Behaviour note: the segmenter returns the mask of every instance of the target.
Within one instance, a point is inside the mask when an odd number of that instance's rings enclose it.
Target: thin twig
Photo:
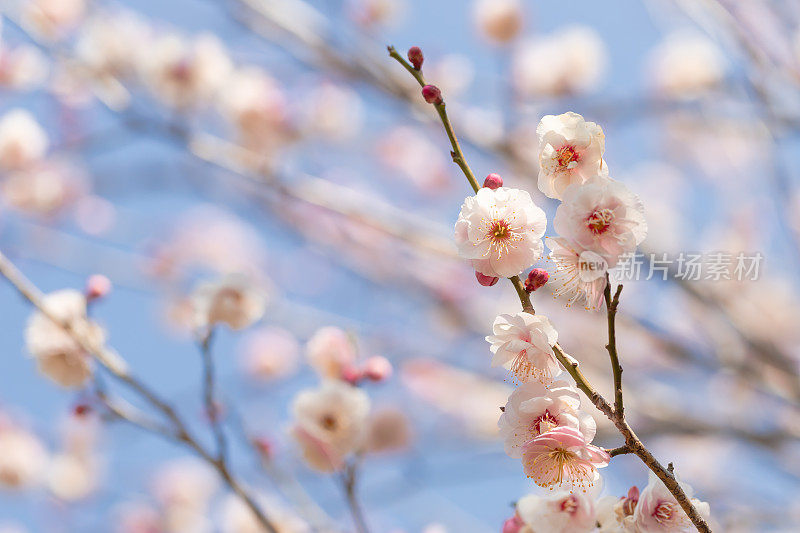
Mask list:
[[[615,321],[620,296],[623,286],[622,284],[618,284],[615,294],[611,296],[610,277],[606,272],[606,285],[604,291],[604,297],[607,309],[608,335],[608,342],[605,346],[610,358],[613,375],[615,401],[614,405],[615,415],[620,418],[624,418],[624,408],[622,386],[622,374],[623,370],[619,361],[616,342]]]
[[[346,499],[353,518],[354,524],[358,533],[369,533],[361,506],[358,500],[356,492],[357,474],[357,460],[346,466],[341,476],[341,480]]]
[[[216,443],[216,454],[217,460],[222,464],[227,464],[227,441],[224,428],[222,424],[222,409],[215,398],[215,367],[213,359],[212,346],[214,331],[213,326],[203,337],[200,343],[200,349],[202,357],[203,371],[203,398],[205,411],[213,432]]]

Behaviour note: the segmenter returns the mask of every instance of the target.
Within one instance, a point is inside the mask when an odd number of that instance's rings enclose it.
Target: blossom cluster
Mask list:
[[[540,486],[560,490],[547,497],[529,496],[519,501],[516,514],[504,525],[504,532],[649,531],[682,531],[692,524],[666,487],[654,476],[638,503],[638,491],[619,501],[607,498],[595,505],[590,488],[598,486],[598,469],[607,466],[612,456],[604,449],[592,444],[597,429],[593,417],[581,409],[580,391],[561,377],[563,369],[555,352],[559,334],[546,316],[526,311],[514,314],[500,314],[494,321],[492,334],[486,337],[492,356],[491,364],[509,369],[518,385],[502,409],[499,426],[507,455],[521,460],[525,474]],[[608,272],[644,240],[647,230],[642,203],[625,185],[612,179],[604,158],[605,138],[601,127],[572,112],[543,118],[538,127],[539,190],[547,196],[560,201],[552,225],[559,236],[547,239],[554,265],[553,280],[561,285],[554,294],[567,294],[570,302],[581,301],[588,310],[600,307],[609,279]],[[516,277],[543,257],[542,240],[547,224],[544,212],[534,204],[528,191],[505,188],[500,177],[491,173],[475,195],[465,200],[455,226],[455,239],[460,255],[471,262],[481,285],[493,285],[499,277]],[[529,294],[550,281],[547,271],[532,269],[523,285]]]

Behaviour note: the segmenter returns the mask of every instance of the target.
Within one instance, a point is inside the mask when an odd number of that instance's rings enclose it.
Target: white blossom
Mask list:
[[[222,323],[228,325],[231,329],[238,330],[248,327],[262,318],[267,304],[267,296],[265,290],[246,276],[238,274],[230,274],[217,281],[202,283],[196,287],[192,294],[192,301],[195,318],[195,325],[200,328]]]
[[[345,331],[330,325],[317,330],[308,341],[306,348],[306,353],[309,363],[320,376],[324,378],[338,379],[342,377],[344,370],[354,366],[356,361],[356,354],[353,342]]]
[[[583,433],[573,427],[558,426],[534,438],[523,446],[522,461],[525,474],[540,486],[547,487],[566,486],[570,488],[581,488],[592,487],[599,478],[597,469],[608,465],[610,457],[606,451],[589,443]]]
[[[319,388],[303,390],[293,400],[291,409],[296,427],[300,431],[295,433],[296,439],[300,433],[304,433],[328,447],[338,456],[342,457],[357,450],[361,446],[366,435],[367,423],[371,402],[365,392],[340,381],[326,381]],[[299,442],[304,445],[304,440],[300,437]]]
[[[656,90],[673,97],[694,97],[719,85],[723,80],[725,73],[725,60],[722,52],[717,44],[709,38],[699,33],[687,31],[679,31],[670,35],[652,52],[648,62],[651,67],[652,82]]]
[[[7,170],[17,170],[28,166],[40,160],[45,155],[49,143],[48,136],[36,120],[28,111],[20,109],[12,109],[4,114],[0,120],[0,169]]]
[[[571,26],[525,42],[514,52],[512,68],[512,77],[515,89],[522,95],[528,97],[550,96],[555,97],[587,92],[595,88],[604,73],[607,60],[607,52],[604,43],[595,30],[585,26]]]
[[[555,270],[548,283],[555,288],[554,293],[555,297],[566,296],[568,300],[567,306],[577,303],[584,306],[588,310],[597,309],[601,304],[606,283],[605,275],[608,270],[608,263],[602,256],[590,250],[586,250],[565,238],[547,238],[547,245],[551,250],[550,258],[555,264]]]
[[[569,187],[564,191],[563,200],[557,209],[553,222],[554,229],[560,236],[568,239],[582,248],[596,253],[605,259],[610,268],[616,265],[620,255],[634,252],[636,248],[644,239],[647,233],[647,225],[641,200],[620,182],[602,178],[594,178],[581,185],[576,184]]]
[[[498,423],[501,437],[504,441],[505,451],[511,458],[520,458],[522,446],[535,437],[558,426],[567,426],[580,430],[585,436],[587,441],[592,441],[596,431],[596,425],[592,416],[580,410],[580,397],[576,388],[565,381],[557,381],[546,387],[538,382],[525,383],[513,391],[505,406]]]
[[[49,67],[47,60],[43,54],[33,46],[23,45],[11,47],[3,43],[0,46],[0,86],[16,90],[25,90],[30,89],[42,83],[47,76]]]
[[[26,346],[30,354],[36,361],[39,370],[49,378],[65,388],[76,388],[82,386],[93,373],[91,356],[77,341],[58,324],[54,323],[49,317],[37,310],[29,319],[25,333]],[[43,306],[57,319],[71,325],[72,332],[91,347],[96,347],[101,345],[105,337],[103,330],[95,323],[86,319],[86,298],[78,291],[67,289],[50,293],[44,297]]]
[[[534,204],[528,192],[522,190],[500,187],[494,190],[484,187],[475,195],[465,199],[455,226],[455,239],[460,257],[471,260],[472,268],[485,275],[495,277],[510,277],[516,275],[539,260],[543,252],[542,238],[546,229],[546,217],[543,211]]]
[[[561,370],[552,348],[557,341],[558,335],[546,316],[522,312],[515,314],[502,314],[496,317],[493,326],[493,335],[487,336],[485,340],[491,344],[490,349],[493,354],[492,366],[503,366],[509,368],[519,382],[523,383],[534,379],[548,385]]]
[[[524,16],[522,3],[518,0],[478,0],[474,3],[473,16],[476,25],[482,36],[492,43],[504,44],[514,39],[520,32],[523,26]]]
[[[664,484],[654,473],[650,471],[648,484],[641,493],[634,514],[635,525],[640,533],[687,533],[694,531],[694,527],[686,514]],[[693,488],[684,482],[679,483],[703,519],[709,520],[710,512],[709,504],[693,498]]]
[[[548,197],[561,199],[565,190],[572,184],[581,184],[597,176],[604,177],[608,175],[608,169],[603,160],[605,145],[605,138],[602,128],[593,122],[587,122],[580,114],[568,112],[557,116],[551,115],[544,116],[537,127],[539,166],[538,187]]]
[[[47,453],[44,447],[35,435],[17,426],[4,424],[0,428],[0,475],[0,487],[12,489],[21,489],[31,487],[41,480],[45,472]]]
[[[595,506],[592,497],[580,491],[570,492],[558,491],[544,496],[534,495],[528,495],[520,499],[516,504],[517,513],[522,522],[528,527],[531,533],[580,533],[594,531],[595,525]]]

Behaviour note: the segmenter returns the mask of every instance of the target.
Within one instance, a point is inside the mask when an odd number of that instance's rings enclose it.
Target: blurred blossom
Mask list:
[[[326,82],[316,87],[303,107],[306,111],[305,119],[306,123],[305,130],[334,141],[343,141],[353,138],[362,128],[364,117],[364,107],[358,94],[347,87]]]
[[[379,140],[377,148],[380,159],[387,165],[397,170],[416,187],[429,192],[443,189],[449,180],[447,161],[442,155],[441,150],[428,139],[426,135],[419,130],[406,127],[392,129],[385,137]]]
[[[702,34],[686,31],[670,34],[651,54],[648,64],[653,85],[656,90],[670,97],[693,97],[716,87],[722,82],[725,74],[725,60],[722,52],[714,41]]]
[[[231,72],[233,65],[223,44],[218,38],[210,34],[203,34],[188,40],[173,34],[158,37],[151,43],[151,47],[142,64],[142,78],[153,94],[165,104],[182,111],[210,104],[213,98]]]
[[[412,438],[410,424],[407,416],[400,409],[388,407],[376,410],[370,415],[364,449],[373,453],[397,451],[407,448],[410,444]]]
[[[242,359],[242,367],[247,376],[256,380],[265,381],[286,377],[296,371],[299,363],[300,344],[292,333],[284,329],[272,326],[267,326],[247,333],[240,343],[239,348]]]
[[[351,17],[360,25],[370,31],[382,26],[395,26],[400,22],[405,13],[407,7],[404,0],[350,0],[350,4],[349,9]]]
[[[554,33],[523,42],[514,52],[512,74],[514,87],[521,96],[531,98],[544,96],[557,97],[589,92],[596,88],[605,71],[607,56],[606,45],[594,29],[584,26],[571,26],[558,30]]]
[[[3,199],[12,207],[29,214],[48,217],[56,215],[82,195],[87,187],[87,181],[82,171],[70,163],[62,160],[49,160],[11,173],[0,185]]]
[[[60,385],[67,388],[77,388],[83,385],[93,373],[91,356],[60,325],[56,324],[41,312],[35,311],[29,319],[25,333],[25,341],[30,355],[36,360],[39,371]],[[57,319],[70,324],[71,329],[92,346],[100,346],[104,341],[105,333],[96,323],[87,320],[85,296],[76,290],[65,289],[45,295],[43,302],[46,309]]]
[[[82,66],[88,69],[92,75],[100,79],[108,76],[123,78],[128,78],[137,72],[147,53],[152,33],[146,22],[137,15],[129,11],[106,12],[90,18],[81,28],[75,47],[75,53]]]
[[[114,204],[110,201],[98,196],[92,195],[88,195],[79,199],[75,204],[74,215],[74,219],[79,228],[88,234],[100,236],[106,234],[114,228],[117,220],[117,210]]]
[[[217,476],[206,464],[194,459],[186,459],[175,460],[161,466],[153,477],[152,489],[155,497],[164,510],[180,510],[193,511],[200,515],[205,512],[212,497],[217,490],[219,483]]]
[[[253,227],[234,215],[212,205],[204,205],[189,210],[181,215],[173,225],[173,229],[165,238],[155,243],[155,253],[148,270],[155,276],[167,278],[181,278],[196,269],[203,271],[210,270],[217,273],[242,272],[252,275],[261,273],[266,254],[262,239]]]
[[[218,104],[221,114],[236,130],[239,142],[249,149],[262,151],[273,150],[286,141],[290,134],[287,110],[287,101],[283,89],[275,79],[262,69],[255,67],[246,67],[234,71],[227,79],[219,93]]]
[[[499,382],[488,379],[476,374],[452,367],[430,359],[413,359],[402,365],[401,372],[403,383],[416,395],[466,426],[469,431],[480,437],[492,437],[497,435],[498,406],[504,405],[511,391],[511,387]],[[471,391],[465,398],[463,391]]]
[[[99,481],[99,468],[96,458],[89,456],[65,453],[54,456],[49,464],[47,478],[48,488],[55,497],[68,502],[84,499],[97,489]]]
[[[505,139],[505,134],[502,114],[498,112],[481,108],[475,108],[471,107],[464,110],[462,121],[464,131],[468,132],[471,139],[473,139],[477,142],[489,146],[501,144]]]
[[[338,328],[329,326],[321,328],[315,332],[306,345],[306,355],[310,364],[319,375],[324,378],[339,379],[342,375],[345,368],[354,366],[356,362],[356,354],[353,341],[346,332]]]
[[[22,11],[22,17],[27,26],[43,38],[54,40],[63,38],[81,22],[84,16],[87,6],[86,0],[23,0]]]
[[[259,533],[263,532],[263,527],[258,521],[251,509],[236,495],[228,494],[222,502],[220,517],[220,528],[222,533]],[[306,533],[311,531],[307,523],[299,517],[273,499],[265,496],[257,496],[256,501],[265,512],[278,533]]]
[[[49,144],[48,136],[36,120],[28,111],[20,109],[12,109],[0,117],[0,169],[9,170],[18,170],[37,162],[44,156]]]
[[[493,44],[506,44],[518,36],[524,24],[524,16],[523,7],[520,0],[478,0],[474,2],[473,13],[473,18],[481,36]]]
[[[438,57],[434,58],[426,63],[425,70],[430,79],[436,80],[437,85],[440,89],[445,97],[449,99],[457,97],[465,92],[471,85],[475,77],[475,67],[472,61],[469,57],[464,55],[451,53]]]
[[[568,492],[558,491],[543,496],[531,494],[520,498],[516,505],[517,514],[524,525],[519,533],[587,533],[595,530],[596,519],[595,514],[595,506],[593,498],[581,491]]]
[[[112,520],[115,525],[114,533],[161,533],[164,531],[162,527],[160,513],[154,508],[148,504],[128,502],[121,505],[114,509],[112,516]]]
[[[300,392],[294,398],[291,408],[294,424],[293,435],[303,450],[304,457],[312,467],[324,471],[335,470],[341,463],[341,458],[360,449],[366,436],[367,420],[370,409],[370,399],[364,391],[340,381],[325,381],[317,389],[307,389]],[[322,458],[329,458],[325,456],[331,454],[328,463],[318,461],[319,452],[323,450]]]
[[[0,87],[16,90],[28,90],[43,83],[47,76],[49,67],[47,58],[33,46],[23,45],[12,47],[5,43],[0,43]]]
[[[0,487],[11,489],[23,489],[31,487],[41,481],[46,469],[47,453],[43,445],[35,435],[22,428],[12,424],[5,424],[0,427],[0,476]]]
[[[679,531],[691,531],[693,527],[688,517],[664,484],[654,473],[650,472],[648,484],[641,493],[634,514],[634,520],[638,530],[649,533],[665,533]],[[708,503],[693,498],[693,489],[688,484],[681,482],[681,486],[699,513],[704,519],[709,520],[710,510]]]
[[[205,282],[198,285],[192,293],[196,327],[203,328],[223,323],[235,330],[243,329],[259,321],[263,316],[268,300],[265,289],[247,276],[240,274],[229,274],[215,282]]]

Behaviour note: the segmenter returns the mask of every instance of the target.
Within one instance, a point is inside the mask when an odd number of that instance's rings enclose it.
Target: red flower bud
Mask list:
[[[530,293],[540,288],[546,284],[549,278],[548,272],[542,269],[534,268],[528,275],[524,284],[526,292]]]
[[[419,47],[415,46],[409,49],[407,55],[408,59],[413,66],[416,70],[420,70],[423,64],[424,58],[422,50]]]
[[[425,101],[431,104],[439,104],[443,103],[441,92],[439,88],[433,85],[425,85],[422,89],[422,94]]]
[[[487,276],[477,271],[475,273],[477,281],[483,286],[492,286],[498,282],[499,278],[495,277]]]
[[[499,174],[495,173],[490,173],[485,179],[483,186],[489,188],[493,190],[503,186],[503,179]]]
[[[375,382],[379,382],[384,381],[392,375],[393,369],[391,362],[383,356],[372,356],[366,360],[363,366],[363,375],[368,379]]]
[[[346,382],[354,386],[356,385],[365,377],[363,372],[358,368],[352,365],[348,365],[342,369],[341,374],[341,380]]]
[[[88,278],[85,289],[85,294],[88,301],[90,301],[104,297],[112,290],[112,284],[108,277],[100,274],[94,274]]]

